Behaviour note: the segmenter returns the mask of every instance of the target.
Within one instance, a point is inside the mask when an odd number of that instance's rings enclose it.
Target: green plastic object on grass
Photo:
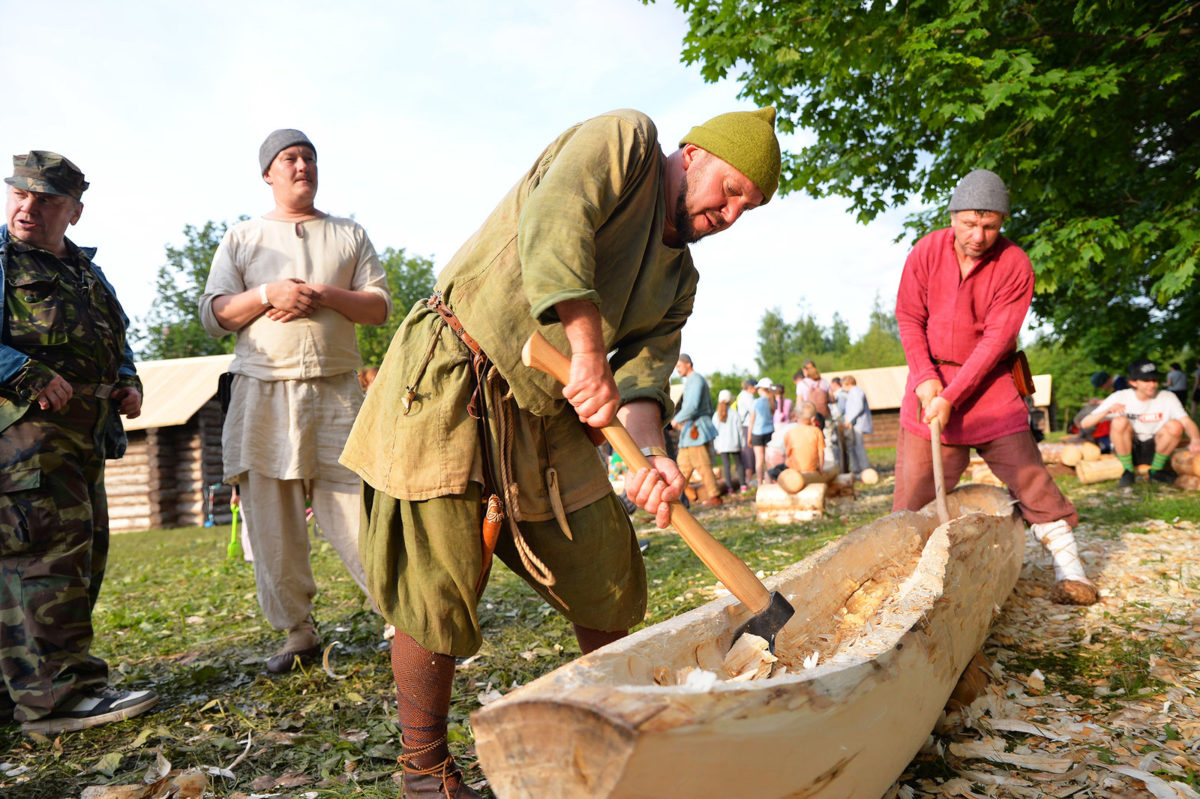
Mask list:
[[[240,503],[231,500],[230,506],[232,515],[231,532],[231,536],[227,550],[227,559],[231,560],[236,559],[241,559],[243,556],[243,550],[238,532],[238,523],[240,507]]]

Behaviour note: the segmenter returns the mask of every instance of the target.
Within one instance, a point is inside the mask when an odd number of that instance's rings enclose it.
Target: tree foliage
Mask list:
[[[148,313],[134,323],[131,337],[142,360],[181,358],[233,352],[235,336],[213,338],[200,326],[198,308],[216,250],[229,223],[209,221],[202,226],[184,225],[184,242],[181,246],[166,245],[166,263],[159,268],[156,277],[156,296]],[[364,365],[379,365],[396,329],[416,301],[431,294],[435,283],[432,260],[388,247],[380,257],[392,296],[392,313],[385,324],[377,327],[357,326],[357,338]]]
[[[737,71],[744,98],[777,106],[781,131],[809,131],[815,138],[784,158],[783,190],[846,197],[861,222],[914,199],[934,208],[908,220],[915,234],[945,223],[941,211],[959,177],[975,167],[991,168],[1006,181],[1015,204],[1005,232],[1027,248],[1040,277],[1034,309],[1064,340],[1086,354],[1123,362],[1192,336],[1200,319],[1200,292],[1193,291],[1200,252],[1200,120],[1200,3],[1171,0],[1119,3],[1084,0],[1048,3],[1025,0],[907,0],[752,2],[745,0],[674,0],[689,18],[682,59],[698,64],[711,82]]]
[[[392,312],[385,324],[377,327],[357,326],[357,342],[365,366],[376,366],[380,364],[393,336],[399,325],[417,301],[428,297],[432,294],[435,282],[433,263],[430,259],[416,255],[407,255],[404,248],[396,249],[389,247],[379,256],[387,278],[392,301]]]
[[[809,311],[803,309],[795,322],[788,322],[778,308],[768,309],[763,315],[758,334],[758,351],[756,359],[760,374],[786,386],[792,385],[792,377],[806,360],[813,360],[822,372],[828,372],[901,365],[906,363],[894,314],[885,307],[877,295],[867,332],[857,340],[852,341],[847,322],[838,314],[834,314],[831,325],[827,328],[821,325]]]
[[[200,324],[197,310],[216,250],[228,226],[226,222],[208,221],[202,226],[185,225],[183,232],[185,241],[182,246],[166,245],[166,263],[158,268],[155,281],[156,296],[148,313],[134,322],[131,338],[141,360],[153,360],[212,355],[232,352],[234,341],[231,337],[217,339],[210,337]]]

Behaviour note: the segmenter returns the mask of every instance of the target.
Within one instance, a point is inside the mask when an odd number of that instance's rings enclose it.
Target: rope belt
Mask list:
[[[501,521],[506,519],[516,548],[527,571],[566,607],[566,603],[551,590],[556,580],[550,569],[533,553],[515,520],[519,512],[519,487],[514,478],[512,467],[513,429],[515,425],[511,403],[504,401],[509,386],[479,345],[466,331],[460,320],[444,302],[440,291],[436,291],[426,302],[427,307],[437,312],[470,353],[474,387],[467,409],[469,415],[480,422],[481,448],[484,464],[485,493],[488,497],[485,518],[484,544],[485,560],[476,593],[482,590]],[[490,433],[487,423],[489,412],[496,416],[499,441],[499,474],[497,474],[489,443]],[[505,508],[501,509],[496,497],[498,486]],[[489,523],[492,530],[492,539],[489,546]]]

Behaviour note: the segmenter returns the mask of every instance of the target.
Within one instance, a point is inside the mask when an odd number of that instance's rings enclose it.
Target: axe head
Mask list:
[[[795,613],[794,607],[777,591],[771,591],[769,604],[764,610],[754,615],[735,630],[731,643],[745,633],[750,633],[764,638],[767,642],[771,653],[775,653],[775,639],[777,634]]]

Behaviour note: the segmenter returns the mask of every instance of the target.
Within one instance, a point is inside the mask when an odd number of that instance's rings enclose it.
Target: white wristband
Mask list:
[[[262,305],[266,306],[270,304],[267,294],[266,283],[260,285],[260,289],[259,293]]]

